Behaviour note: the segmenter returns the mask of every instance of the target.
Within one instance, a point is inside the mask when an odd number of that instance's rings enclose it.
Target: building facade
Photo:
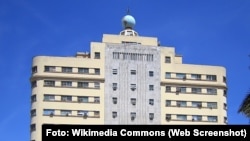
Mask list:
[[[127,15],[122,18],[122,22],[124,29],[119,35],[104,34],[101,42],[91,42],[90,47],[90,52],[77,52],[75,56],[70,57],[48,56],[34,56],[32,64],[32,74],[30,80],[32,89],[31,100],[31,121],[30,128],[32,141],[41,141],[42,131],[42,124],[76,124],[80,125],[89,124],[191,124],[227,124],[227,98],[226,69],[221,66],[217,66],[186,64],[182,63],[182,56],[175,54],[175,47],[168,47],[160,45],[157,38],[140,36],[133,28],[135,24],[135,20],[131,15]]]

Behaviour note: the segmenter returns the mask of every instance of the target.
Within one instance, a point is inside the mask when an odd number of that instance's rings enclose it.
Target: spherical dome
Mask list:
[[[122,20],[122,24],[124,28],[133,28],[134,27],[136,22],[133,16],[129,15],[127,15],[123,17]]]

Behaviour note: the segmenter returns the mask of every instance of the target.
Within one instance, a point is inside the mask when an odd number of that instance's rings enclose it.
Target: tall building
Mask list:
[[[134,29],[135,23],[135,18],[127,13],[122,19],[122,23],[124,30],[118,35],[103,34],[102,42],[91,42],[90,52],[77,52],[75,56],[70,57],[50,56],[34,56],[32,64],[32,74],[30,80],[32,88],[31,101],[31,123],[30,125],[32,141],[41,141],[41,134],[42,124],[75,124],[79,125],[90,124],[227,124],[227,98],[226,71],[224,67],[203,65],[187,64],[182,64],[182,56],[176,54],[174,47],[161,46],[157,38],[140,36]]]

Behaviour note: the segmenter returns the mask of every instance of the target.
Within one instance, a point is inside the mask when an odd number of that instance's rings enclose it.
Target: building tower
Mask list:
[[[31,141],[42,141],[42,124],[75,124],[79,125],[92,124],[198,124],[227,124],[227,96],[226,69],[221,66],[186,64],[182,62],[182,56],[176,54],[174,47],[160,46],[157,37],[147,37],[139,35],[134,29],[135,25],[135,18],[128,13],[122,19],[122,23],[123,29],[119,35],[107,34],[103,34],[102,42],[90,42],[90,52],[77,52],[75,56],[68,57],[56,56],[35,56],[32,61],[32,73],[30,78],[31,86],[31,121],[30,125],[31,135]]]

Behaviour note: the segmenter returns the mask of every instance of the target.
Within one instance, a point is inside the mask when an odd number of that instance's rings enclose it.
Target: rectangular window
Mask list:
[[[224,110],[227,110],[227,104],[225,102],[223,105]]]
[[[217,102],[207,102],[207,107],[211,109],[216,109],[217,107]]]
[[[187,102],[185,101],[176,101],[177,107],[186,107],[187,106]]]
[[[117,69],[113,69],[112,72],[113,75],[117,75],[118,74]]]
[[[33,66],[32,69],[32,73],[36,73],[37,71],[37,66]]]
[[[112,113],[112,117],[115,118],[117,117],[117,112],[113,111]]]
[[[32,80],[31,85],[32,88],[37,87],[37,81],[33,81]]]
[[[100,69],[99,68],[95,68],[94,70],[96,75],[100,75]]]
[[[191,74],[191,79],[197,80],[201,80],[201,75],[199,74]]]
[[[89,74],[89,68],[78,68],[78,73],[85,74]]]
[[[216,79],[216,75],[206,75],[206,80],[211,81],[216,81],[217,77]]]
[[[152,120],[154,119],[154,113],[149,113],[149,119]]]
[[[149,91],[154,91],[154,85],[149,85]]]
[[[88,103],[89,101],[88,97],[86,96],[79,96],[77,97],[78,101],[79,102],[84,103]]]
[[[112,86],[113,90],[117,90],[118,84],[116,83],[112,83]]]
[[[212,94],[216,95],[217,93],[217,89],[215,88],[207,88],[207,94]]]
[[[223,92],[223,96],[227,97],[227,90],[224,90]]]
[[[43,111],[43,115],[46,116],[53,116],[55,112],[55,110],[53,109],[44,109]]]
[[[200,115],[192,115],[192,121],[202,121],[202,116]]]
[[[78,116],[82,116],[87,117],[88,115],[88,111],[82,110],[78,110],[77,113]]]
[[[196,93],[201,93],[201,88],[191,88],[192,93],[198,94]]]
[[[67,102],[72,101],[72,96],[61,96],[61,101],[66,101]]]
[[[167,56],[165,56],[165,63],[171,63],[171,57]]]
[[[167,121],[171,120],[171,114],[166,114],[166,119]]]
[[[48,94],[44,94],[44,101],[55,101],[55,95]]]
[[[56,67],[54,66],[45,66],[44,69],[45,72],[55,72],[56,71]]]
[[[131,70],[131,75],[136,75],[136,70]]]
[[[224,123],[228,124],[226,123],[228,123],[227,117],[224,117]]]
[[[192,103],[192,107],[196,107],[201,108],[202,106],[202,102],[197,101],[193,101]]]
[[[209,122],[217,122],[217,116],[208,116],[207,119]]]
[[[94,103],[100,103],[100,98],[98,97],[94,97]]]
[[[69,116],[73,113],[72,112],[71,110],[61,110],[60,113],[61,111],[60,115],[65,116]]]
[[[31,96],[31,102],[36,102],[37,98],[36,100],[36,95],[35,94]]]
[[[181,93],[186,93],[186,87],[177,87],[176,90],[176,92]]]
[[[179,79],[186,79],[186,74],[184,73],[176,73],[176,78]]]
[[[165,72],[165,79],[167,79],[171,78],[171,73],[169,72]]]
[[[166,86],[166,92],[171,92],[171,86]]]
[[[44,86],[50,87],[54,87],[55,85],[55,81],[53,80],[44,80]]]
[[[167,107],[171,106],[171,100],[166,100],[166,107]]]
[[[117,99],[118,98],[114,97],[111,99],[113,100],[113,104],[117,104]]]
[[[131,112],[130,114],[131,116],[131,120],[134,120],[136,117],[136,113],[135,112]]]
[[[31,132],[36,131],[36,124],[31,124],[30,126],[30,130]]]
[[[226,83],[227,83],[226,77],[224,75],[223,77],[223,82]]]
[[[100,82],[94,82],[94,88],[99,89],[100,87]]]
[[[153,77],[154,76],[154,72],[153,71],[149,71],[149,77]]]
[[[177,120],[179,120],[186,121],[187,119],[187,115],[176,115]]]
[[[136,105],[136,98],[131,98],[131,103],[132,105]]]
[[[96,59],[100,59],[100,52],[95,52],[94,55],[95,60]]]
[[[154,105],[154,99],[149,99],[149,105]]]
[[[89,86],[89,82],[77,82],[77,87],[80,88],[88,88]]]
[[[136,88],[136,84],[130,84],[130,87],[133,92]]]
[[[70,81],[61,81],[61,86],[64,87],[72,87],[72,82]]]
[[[32,109],[30,112],[30,116],[32,117],[36,116],[36,109]]]
[[[72,73],[72,67],[62,67],[62,72],[65,73]]]

